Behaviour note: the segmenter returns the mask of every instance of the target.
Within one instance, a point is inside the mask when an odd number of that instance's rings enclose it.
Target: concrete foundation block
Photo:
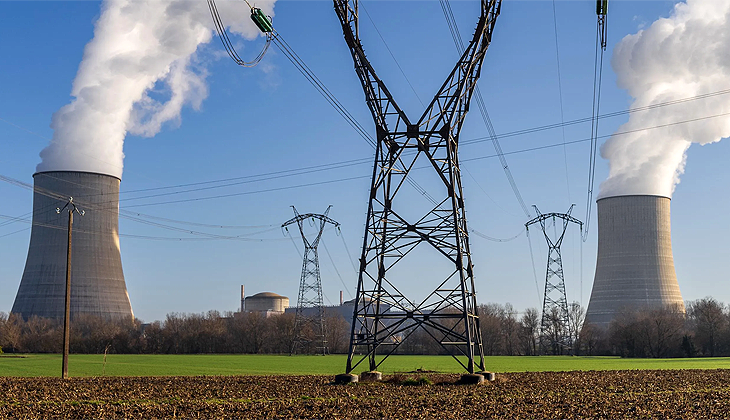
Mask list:
[[[339,374],[335,376],[335,384],[343,384],[354,383],[358,382],[358,375],[352,374],[348,374],[344,373],[346,374]]]
[[[496,380],[496,375],[494,372],[484,371],[483,372],[479,372],[480,375],[484,376],[485,380],[491,382]]]
[[[368,371],[370,372],[365,372],[361,373],[360,378],[361,382],[375,382],[382,381],[382,373],[377,371]]]
[[[460,379],[459,383],[466,385],[476,384],[480,384],[484,382],[485,378],[484,375],[480,374],[463,374]]]

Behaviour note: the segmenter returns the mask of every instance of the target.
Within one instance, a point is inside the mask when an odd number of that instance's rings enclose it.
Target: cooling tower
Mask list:
[[[598,221],[598,252],[595,276],[590,300],[586,315],[586,322],[599,327],[608,327],[612,319],[623,310],[676,305],[684,312],[684,305],[677,280],[674,266],[671,243],[670,216],[670,199],[666,197],[646,195],[629,195],[603,198],[597,201]]]
[[[71,315],[90,314],[109,319],[115,319],[133,316],[122,268],[118,232],[119,197],[120,179],[111,176],[84,172],[54,171],[35,173],[34,178],[33,221],[29,249],[24,271],[12,311],[26,318],[33,316],[62,319],[64,312],[68,213],[56,213],[56,208],[63,207],[71,196],[84,215],[75,215],[72,234]]]

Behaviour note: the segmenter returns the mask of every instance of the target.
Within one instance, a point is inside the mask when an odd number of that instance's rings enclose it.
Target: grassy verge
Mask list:
[[[317,356],[231,355],[108,355],[104,366],[103,355],[80,355],[72,354],[69,361],[69,372],[71,376],[182,376],[205,375],[332,375],[344,372],[347,357],[343,355]],[[623,359],[615,357],[580,357],[558,356],[524,357],[495,356],[485,358],[486,370],[497,372],[582,371],[593,370],[714,369],[730,369],[730,358],[656,359]],[[41,376],[59,376],[61,368],[61,356],[56,354],[32,354],[22,358],[0,356],[0,376],[36,377]],[[461,366],[448,356],[392,356],[379,368],[383,373],[405,372],[420,369],[445,373],[462,373]],[[362,364],[355,372],[368,370]]]

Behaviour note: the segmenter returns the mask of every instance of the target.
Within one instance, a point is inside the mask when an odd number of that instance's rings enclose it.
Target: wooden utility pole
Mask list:
[[[62,372],[62,379],[68,379],[68,360],[70,344],[70,310],[71,288],[71,272],[72,250],[72,236],[73,216],[75,211],[83,216],[84,212],[79,210],[73,202],[73,197],[70,197],[68,202],[63,209],[56,209],[59,214],[68,207],[68,234],[67,257],[67,263],[65,289],[65,305],[64,320],[63,343]]]

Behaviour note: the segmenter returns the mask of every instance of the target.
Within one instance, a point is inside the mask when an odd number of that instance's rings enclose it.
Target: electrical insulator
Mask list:
[[[267,33],[271,33],[273,30],[273,25],[270,18],[264,14],[260,8],[252,8],[251,14],[251,18],[256,25],[262,32]]]

